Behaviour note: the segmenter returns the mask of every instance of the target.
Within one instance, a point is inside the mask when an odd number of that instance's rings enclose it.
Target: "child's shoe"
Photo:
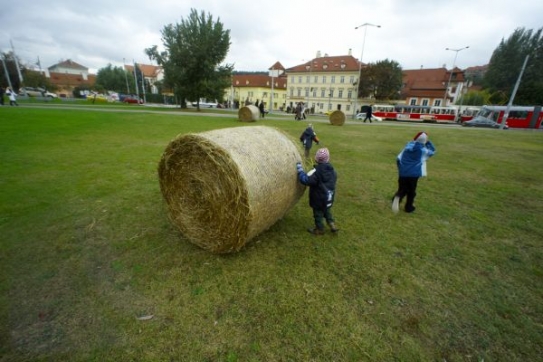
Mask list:
[[[399,207],[400,197],[398,196],[394,196],[392,203],[392,211],[395,213],[399,212]]]
[[[328,226],[329,226],[332,233],[336,233],[340,230],[335,226],[335,223],[333,222],[329,223],[328,222]]]
[[[316,227],[314,228],[308,228],[307,231],[312,234],[315,235],[324,235],[324,230],[322,229],[316,228]]]

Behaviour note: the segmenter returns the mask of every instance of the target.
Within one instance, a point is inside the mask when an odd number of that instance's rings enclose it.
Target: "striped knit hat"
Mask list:
[[[418,132],[414,138],[413,140],[423,144],[427,144],[426,143],[428,139],[428,135],[424,132]]]
[[[330,158],[329,151],[327,148],[320,148],[316,153],[315,157],[315,161],[318,163],[328,163]]]

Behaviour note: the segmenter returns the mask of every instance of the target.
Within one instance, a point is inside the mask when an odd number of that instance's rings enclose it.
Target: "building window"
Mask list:
[[[297,88],[297,96],[300,97],[301,95],[301,88]]]
[[[331,83],[335,83],[335,76],[331,76]]]
[[[321,89],[321,97],[323,97],[324,99],[325,95],[325,89]]]
[[[343,89],[339,89],[338,94],[338,98],[342,98],[343,96]]]
[[[352,93],[354,92],[350,89],[349,88],[347,98],[350,99],[352,98]]]
[[[434,102],[434,106],[438,107],[441,106],[441,100],[439,99],[435,99]]]
[[[340,79],[340,83],[345,83],[345,76],[341,76]]]
[[[353,84],[354,82],[355,77],[354,76],[350,76],[349,81],[350,84]]]
[[[310,76],[308,76],[310,75],[306,76],[306,83],[310,83]]]
[[[290,97],[293,97],[294,95],[294,88],[291,88],[290,91]]]
[[[326,76],[323,76],[322,79],[322,83],[325,84],[326,84]]]
[[[302,83],[302,76],[300,76],[298,77],[299,83]]]
[[[309,97],[309,88],[305,88],[305,97]]]
[[[422,104],[420,105],[424,106],[428,106],[429,104],[429,99],[423,99],[422,102]]]
[[[416,105],[417,105],[417,99],[415,98],[411,98],[409,104],[413,106]]]
[[[315,75],[314,78],[314,83],[318,83],[318,76]]]
[[[317,97],[317,92],[316,88],[312,88],[312,95],[313,97]]]
[[[293,75],[291,78],[292,83],[294,84],[295,82],[295,78]]]

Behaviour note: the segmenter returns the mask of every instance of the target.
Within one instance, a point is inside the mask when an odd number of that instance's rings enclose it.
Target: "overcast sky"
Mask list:
[[[133,62],[152,64],[143,51],[154,44],[162,49],[161,31],[167,24],[175,24],[188,17],[191,8],[211,14],[215,20],[219,19],[230,32],[231,44],[225,63],[233,64],[237,71],[265,71],[278,60],[287,68],[303,63],[315,57],[318,51],[331,56],[347,55],[352,49],[352,55],[366,63],[387,59],[397,61],[405,69],[452,67],[456,57],[456,66],[462,68],[487,64],[494,50],[502,39],[506,39],[518,28],[537,30],[543,26],[543,1],[529,0],[316,0],[282,0],[268,1],[246,0],[160,0],[153,1],[133,0],[126,1],[104,0],[77,1],[71,0],[24,0],[14,1],[0,0],[0,52],[12,51],[11,42],[19,58],[27,65],[35,64],[39,56],[42,68],[47,68],[63,60],[70,59],[89,68],[92,73],[110,63],[117,66]],[[382,27],[367,26],[354,29],[363,23],[371,23]],[[466,46],[470,48],[456,52],[445,48],[460,49]]]

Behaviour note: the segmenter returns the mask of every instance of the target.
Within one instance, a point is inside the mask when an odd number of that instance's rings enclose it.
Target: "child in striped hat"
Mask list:
[[[418,178],[426,176],[426,162],[430,157],[434,155],[436,151],[434,145],[429,141],[427,133],[423,132],[418,132],[412,141],[408,142],[402,151],[397,155],[397,166],[399,175],[398,182],[398,189],[393,198],[392,209],[395,213],[399,211],[400,204],[405,196],[406,202],[404,209],[408,214],[415,211],[414,201],[416,194]]]

